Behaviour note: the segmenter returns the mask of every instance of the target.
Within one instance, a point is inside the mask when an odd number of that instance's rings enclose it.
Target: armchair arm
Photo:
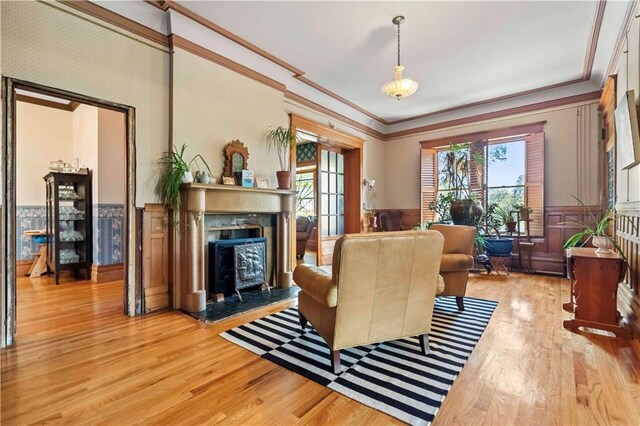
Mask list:
[[[319,268],[312,266],[303,264],[296,267],[293,273],[293,278],[296,284],[306,293],[318,302],[331,308],[335,307],[337,303],[337,287],[333,284],[331,275]]]
[[[468,271],[473,269],[474,264],[474,260],[473,256],[465,254],[443,254],[441,259],[440,270],[441,273],[446,272],[455,272]]]

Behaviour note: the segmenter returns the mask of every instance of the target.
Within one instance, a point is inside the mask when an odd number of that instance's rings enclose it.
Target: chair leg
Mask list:
[[[299,322],[301,327],[304,332],[305,329],[307,324],[307,320],[301,312],[297,312],[299,313]]]
[[[429,341],[428,334],[423,334],[419,336],[418,337],[422,353],[426,355],[430,354],[431,353],[429,345]]]
[[[331,366],[334,374],[337,375],[341,374],[341,373],[340,350],[330,350]]]
[[[464,298],[462,297],[458,297],[457,295],[456,300],[456,302],[459,310],[462,311],[464,311]]]

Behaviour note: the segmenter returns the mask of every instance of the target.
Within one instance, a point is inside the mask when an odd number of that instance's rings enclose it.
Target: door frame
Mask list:
[[[345,171],[350,171],[345,176],[345,234],[362,232],[362,193],[363,171],[363,151],[365,140],[342,132],[295,114],[290,114],[290,126],[295,131],[299,130],[317,135],[323,145],[343,149]],[[295,235],[295,221],[294,219],[291,235],[292,257],[295,261],[296,240]],[[321,229],[318,225],[318,250],[317,255],[319,265],[321,261]],[[290,164],[296,165],[296,149],[292,148],[290,154]],[[295,167],[291,167],[293,176],[291,181],[295,183]]]
[[[2,97],[2,136],[1,147],[2,157],[0,185],[0,237],[3,243],[0,249],[0,266],[2,273],[2,282],[0,286],[0,309],[2,324],[0,331],[0,347],[8,347],[15,343],[17,309],[16,304],[16,205],[16,88],[47,95],[60,97],[73,101],[124,113],[126,117],[126,156],[125,160],[126,178],[126,196],[124,207],[123,241],[126,248],[123,259],[125,288],[124,295],[124,314],[131,316],[141,313],[142,296],[136,282],[140,266],[136,264],[136,210],[135,205],[136,183],[136,142],[135,138],[136,116],[134,107],[120,104],[30,82],[3,76],[1,81]]]

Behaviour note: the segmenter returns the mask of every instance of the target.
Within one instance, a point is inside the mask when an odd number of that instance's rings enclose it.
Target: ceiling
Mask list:
[[[393,121],[447,109],[582,78],[597,7],[596,1],[551,2],[214,2],[180,1],[184,6],[305,72],[304,77],[343,97],[384,120]],[[390,19],[400,13],[407,18],[401,28],[402,50],[402,63],[405,67],[405,77],[417,80],[421,85],[415,95],[399,102],[380,93],[380,86],[392,78],[396,57],[396,30]],[[600,61],[594,65],[594,77],[602,79],[607,63]],[[610,20],[604,22],[602,28],[614,42],[620,28],[606,28]],[[626,8],[609,1],[606,8],[618,14]]]

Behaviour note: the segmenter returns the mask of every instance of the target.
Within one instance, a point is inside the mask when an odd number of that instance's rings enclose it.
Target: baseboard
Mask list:
[[[626,323],[636,337],[640,337],[640,299],[632,293],[629,287],[626,284],[622,283],[618,287],[618,307],[622,316],[624,323]]]
[[[30,260],[26,259],[28,260],[20,260],[16,261],[16,276],[19,277],[26,276],[30,268],[34,261],[35,260]]]
[[[121,262],[120,264],[104,265],[99,265],[93,264],[91,270],[91,280],[94,282],[100,282],[115,281],[124,279],[124,266]]]

